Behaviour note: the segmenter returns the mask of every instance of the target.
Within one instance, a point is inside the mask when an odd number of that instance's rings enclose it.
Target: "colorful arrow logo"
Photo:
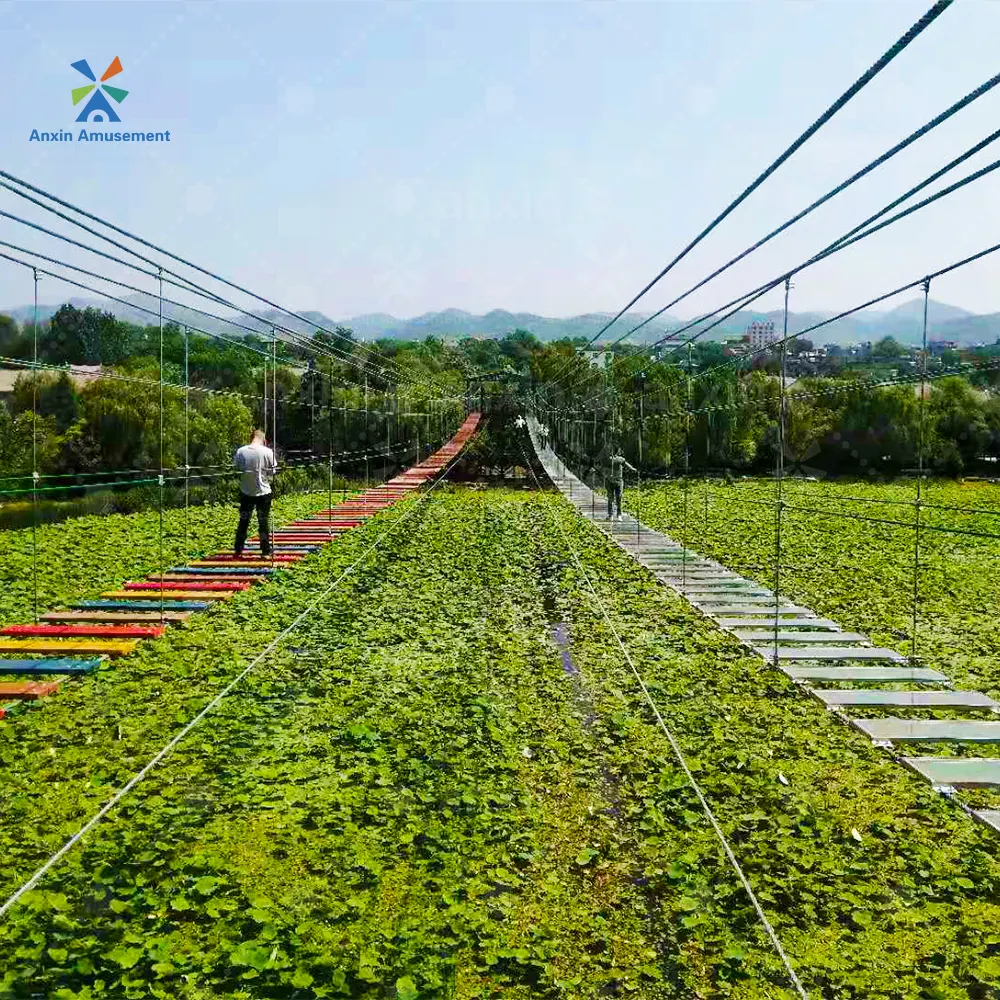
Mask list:
[[[107,85],[105,81],[123,71],[120,59],[116,56],[100,78],[100,86],[86,59],[71,63],[72,67],[89,79],[91,83],[71,90],[72,103],[75,107],[89,94],[93,91],[93,95],[76,120],[80,122],[106,120],[116,122],[121,120],[103,95],[102,91],[106,93],[119,104],[125,99],[129,91]]]

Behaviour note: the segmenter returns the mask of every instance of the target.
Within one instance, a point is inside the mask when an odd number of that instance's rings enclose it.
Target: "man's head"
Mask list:
[[[252,436],[252,443],[257,444],[262,444],[265,440],[265,434],[263,430],[259,428],[254,428]]]

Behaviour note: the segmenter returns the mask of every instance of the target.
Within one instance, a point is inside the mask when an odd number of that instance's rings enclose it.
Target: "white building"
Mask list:
[[[748,326],[746,332],[746,337],[748,337],[752,349],[758,349],[774,343],[778,339],[775,330],[775,326],[773,321],[753,321]]]

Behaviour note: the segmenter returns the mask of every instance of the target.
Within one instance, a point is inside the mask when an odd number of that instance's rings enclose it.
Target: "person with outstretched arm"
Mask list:
[[[235,454],[235,466],[241,473],[239,508],[239,517],[234,550],[237,557],[242,555],[250,519],[255,508],[257,513],[261,556],[266,557],[271,553],[269,518],[272,496],[271,481],[277,470],[276,458],[272,449],[266,446],[264,431],[255,428],[250,443],[238,449]]]
[[[619,450],[613,447],[608,458],[607,499],[608,520],[618,521],[621,517],[621,508],[624,483],[624,467],[633,471],[637,470],[621,454]]]

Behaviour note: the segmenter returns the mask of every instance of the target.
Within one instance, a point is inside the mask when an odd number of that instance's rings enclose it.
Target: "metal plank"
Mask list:
[[[723,589],[746,588],[764,590],[768,593],[774,593],[766,585],[734,575],[710,575],[699,573],[678,572],[675,568],[668,571],[660,569],[658,574],[676,583],[684,583],[692,586],[696,585],[710,589]]]
[[[904,757],[901,761],[934,785],[949,786],[991,786],[1000,785],[1000,758],[919,757]]]
[[[804,617],[796,618],[780,618],[776,619],[780,628],[839,630],[840,626],[829,619]],[[716,619],[721,626],[728,629],[755,628],[774,628],[775,618],[734,617],[718,616]]]
[[[768,598],[773,605],[774,597],[773,593],[762,588],[742,588],[730,586],[724,587],[709,587],[703,584],[678,584],[672,585],[686,595],[698,598],[721,597],[741,599],[745,598]]]
[[[897,662],[905,662],[906,658],[894,650],[875,647],[824,647],[788,648],[778,648],[777,653],[779,660],[879,660]],[[767,658],[773,659],[776,651],[763,647],[754,647]]]
[[[705,610],[708,615],[712,617],[724,615],[742,615],[758,613],[763,614],[775,615],[773,600],[770,604],[761,604],[758,600],[745,603],[737,604],[719,604],[704,602],[696,602],[700,604],[706,604]],[[779,616],[785,615],[798,617],[810,614],[809,609],[793,605],[782,605],[776,610]]]
[[[946,690],[896,690],[862,689],[828,690],[823,689],[811,692],[830,706],[871,705],[889,706],[975,708],[1000,709],[1000,705],[987,695],[976,691]]]
[[[990,809],[984,809],[980,810],[975,810],[973,814],[976,818],[985,824],[1000,832],[1000,810]]]
[[[87,673],[95,669],[101,662],[100,658],[83,659],[61,658],[46,658],[44,659],[0,659],[0,673],[11,674],[80,674]]]
[[[901,741],[995,742],[1000,742],[1000,721],[920,719],[916,720],[893,718],[878,719],[853,719],[852,724],[874,740]]]
[[[818,643],[837,642],[842,643],[869,642],[868,637],[862,634],[836,631],[808,631],[790,632],[778,631],[776,636],[772,628],[772,631],[760,630],[739,630],[735,633],[737,637],[751,643],[765,643],[777,641],[779,643]]]
[[[832,664],[827,666],[813,666],[807,667],[790,665],[781,667],[782,671],[795,680],[818,680],[852,682],[884,682],[947,683],[949,679],[941,672],[928,668],[901,666],[897,667],[837,666]]]

